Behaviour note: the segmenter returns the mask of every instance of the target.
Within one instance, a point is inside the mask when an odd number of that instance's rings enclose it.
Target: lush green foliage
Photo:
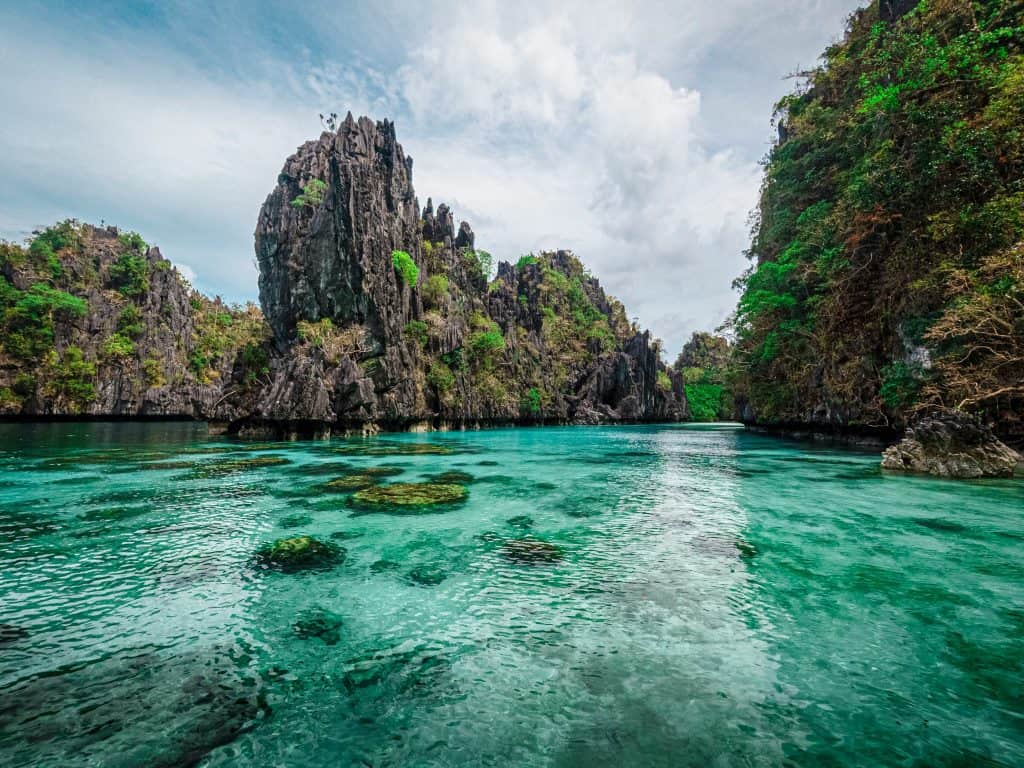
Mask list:
[[[319,179],[313,179],[302,187],[302,192],[292,200],[290,204],[293,208],[300,209],[306,207],[315,208],[321,205],[328,185],[323,181]]]
[[[123,360],[132,357],[135,353],[135,346],[131,339],[126,335],[120,332],[112,335],[105,342],[103,348],[103,353],[109,357]]]
[[[410,286],[415,286],[419,276],[419,269],[412,258],[407,252],[399,250],[392,251],[392,262],[395,269],[401,277],[404,283]]]
[[[721,385],[702,383],[686,384],[685,388],[691,419],[700,422],[711,422],[719,420],[723,404],[723,389]]]
[[[664,371],[658,371],[657,376],[657,385],[662,391],[671,392],[672,388],[672,382],[670,376]]]
[[[525,266],[538,264],[539,262],[538,258],[532,253],[528,254],[525,254],[520,257],[516,263],[515,268],[517,272],[522,270]]]
[[[5,351],[15,357],[24,360],[40,360],[54,348],[54,323],[63,320],[68,320],[85,315],[87,306],[84,300],[54,288],[44,283],[33,284],[27,291],[19,291],[0,278],[0,307],[2,311],[2,339],[0,343]]]
[[[255,384],[260,378],[268,375],[270,371],[269,365],[270,361],[266,344],[261,340],[254,340],[246,343],[242,348],[240,357],[244,375],[244,380],[247,385]]]
[[[949,401],[953,368],[942,363],[960,350],[971,350],[976,333],[969,325],[944,331],[945,346],[928,331],[941,318],[951,318],[959,304],[975,301],[988,284],[978,270],[1024,238],[1024,26],[1020,8],[997,0],[955,3],[950,0],[928,0],[892,24],[878,20],[877,2],[853,15],[845,40],[829,48],[806,88],[779,103],[780,142],[770,154],[750,253],[756,264],[739,282],[744,291],[736,313],[737,385],[762,420],[797,421],[815,404],[830,403],[856,423],[885,426],[923,404]],[[1006,409],[1024,392],[994,379],[972,396],[974,405]],[[931,371],[902,362],[920,343],[928,344],[938,363]],[[1012,325],[1023,311],[1000,316]],[[950,290],[950,276],[959,275],[959,288]]]
[[[472,358],[479,366],[486,370],[492,369],[494,361],[494,356],[505,348],[505,339],[497,323],[489,320],[480,313],[475,313],[471,318],[470,322],[471,328],[475,329],[469,336],[467,346]]]
[[[109,267],[109,285],[117,290],[126,297],[137,297],[147,292],[150,288],[149,277],[149,265],[146,257],[135,252],[126,252],[118,257]]]
[[[128,304],[122,311],[119,316],[117,326],[118,332],[132,339],[140,337],[145,331],[142,314],[141,310],[134,304]]]
[[[159,360],[155,358],[146,358],[142,364],[142,368],[149,386],[153,387],[164,386],[167,382],[163,367],[163,363]]]
[[[446,276],[438,274],[430,276],[424,283],[422,290],[424,300],[429,305],[433,307],[440,307],[449,292],[449,281]]]
[[[536,387],[530,387],[523,396],[521,402],[521,409],[526,415],[533,416],[539,416],[542,410],[542,398],[541,391]]]
[[[46,387],[50,396],[66,399],[72,407],[82,408],[95,398],[95,364],[84,359],[83,351],[78,346],[69,346],[59,358],[56,353],[52,353],[49,368]]]
[[[455,377],[450,367],[445,362],[438,360],[433,363],[427,373],[427,379],[428,383],[441,393],[446,393],[455,385]]]
[[[466,250],[465,257],[478,271],[485,279],[489,279],[493,268],[493,257],[489,252],[482,250]]]
[[[428,340],[428,328],[425,322],[418,320],[413,320],[406,324],[404,331],[405,335],[411,338],[421,347],[425,347]]]
[[[76,224],[70,220],[66,220],[53,226],[37,232],[28,249],[33,264],[39,269],[48,273],[51,278],[58,278],[62,275],[63,269],[58,254],[67,250],[77,251],[81,245],[81,237]]]
[[[218,299],[212,301],[194,293],[193,299],[195,330],[192,349],[189,359],[189,368],[200,383],[209,384],[221,376],[221,367],[226,361],[233,360],[235,351],[246,349],[248,345],[263,346],[269,333],[261,312],[251,303],[243,307],[226,305]],[[262,367],[258,366],[251,370],[259,375]]]
[[[134,252],[139,255],[144,255],[149,249],[149,245],[137,232],[131,231],[119,233],[118,238],[119,242],[126,251]]]

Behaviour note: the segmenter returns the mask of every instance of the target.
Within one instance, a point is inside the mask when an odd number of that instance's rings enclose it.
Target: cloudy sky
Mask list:
[[[289,153],[321,130],[318,112],[344,112],[396,119],[399,139],[415,160],[414,181],[420,201],[448,202],[477,232],[477,244],[502,260],[554,246],[573,249],[610,290],[675,353],[692,330],[712,330],[736,302],[729,282],[744,269],[749,214],[760,183],[759,161],[769,147],[771,105],[793,85],[786,74],[813,65],[824,46],[839,37],[856,0],[708,0],[521,3],[331,2],[106,2],[6,2],[0,10],[0,179],[0,237],[21,241],[33,228],[67,217],[138,230],[203,290],[237,302],[257,298],[252,236],[259,207]]]

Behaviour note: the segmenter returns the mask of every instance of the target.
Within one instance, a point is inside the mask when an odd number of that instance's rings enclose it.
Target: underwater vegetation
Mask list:
[[[344,561],[346,552],[344,548],[330,542],[324,543],[310,536],[299,536],[293,538],[281,539],[260,548],[256,553],[255,560],[260,567],[289,572],[308,570],[321,570],[330,568]]]
[[[440,511],[435,508],[448,506],[466,501],[468,493],[464,486],[452,483],[428,483],[396,483],[374,486],[357,491],[352,498],[352,503],[361,513],[380,512],[395,514],[416,514],[433,511]]]

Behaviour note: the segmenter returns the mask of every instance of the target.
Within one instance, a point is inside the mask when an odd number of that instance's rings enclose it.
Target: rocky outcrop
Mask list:
[[[256,308],[234,308],[196,293],[155,247],[151,248],[134,233],[124,233],[113,227],[98,228],[68,221],[42,231],[27,249],[5,243],[0,254],[0,321],[4,335],[0,347],[0,415],[42,417],[123,417],[234,418],[226,392],[240,392],[255,382],[256,370],[246,371],[239,354],[246,342],[260,347],[264,335],[262,318]],[[261,356],[250,356],[258,365]]]
[[[267,384],[259,391],[248,414],[233,426],[243,432],[394,428],[426,425],[441,428],[542,421],[593,423],[682,419],[686,412],[681,378],[666,369],[650,336],[627,323],[622,305],[608,296],[569,251],[527,256],[516,265],[501,263],[492,283],[490,255],[476,249],[473,229],[463,221],[456,230],[452,210],[429,199],[421,212],[412,185],[412,162],[396,141],[394,124],[347,116],[335,133],[326,132],[288,159],[261,211],[256,232],[261,301],[276,344]]]
[[[961,478],[1008,477],[1013,475],[1016,467],[1024,460],[1020,455],[997,439],[990,429],[973,416],[960,411],[946,410],[923,417],[910,427],[902,440],[884,451],[882,461],[882,469],[932,474],[941,477]]]
[[[879,18],[884,21],[892,22],[897,20],[911,11],[919,4],[920,0],[878,0],[878,10]]]
[[[240,435],[327,436],[334,432],[525,423],[589,423],[678,420],[687,416],[682,376],[665,368],[657,342],[627,320],[625,311],[567,250],[524,256],[517,264],[499,263],[495,280],[490,255],[476,248],[474,231],[445,205],[419,207],[412,184],[412,163],[396,139],[394,124],[347,116],[337,129],[301,146],[288,160],[260,211],[255,236],[262,313],[254,307],[230,307],[195,293],[166,260],[135,234],[66,223],[42,233],[27,248],[0,243],[4,342],[0,348],[0,415],[189,417],[210,420]]]

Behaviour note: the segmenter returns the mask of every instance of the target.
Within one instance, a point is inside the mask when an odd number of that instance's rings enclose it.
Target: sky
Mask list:
[[[289,154],[322,131],[319,112],[394,119],[399,140],[414,159],[413,182],[421,204],[446,202],[476,231],[476,245],[503,261],[554,247],[572,249],[639,323],[664,340],[671,359],[693,331],[715,329],[737,302],[730,282],[745,269],[750,222],[772,138],[771,106],[796,83],[786,75],[813,66],[826,46],[840,37],[854,0],[755,0],[496,2],[274,2],[247,0],[220,2],[28,2],[0,5],[0,179],[0,238],[21,242],[36,228],[70,217],[138,231],[201,290],[234,301],[258,300],[253,234],[260,207]]]

